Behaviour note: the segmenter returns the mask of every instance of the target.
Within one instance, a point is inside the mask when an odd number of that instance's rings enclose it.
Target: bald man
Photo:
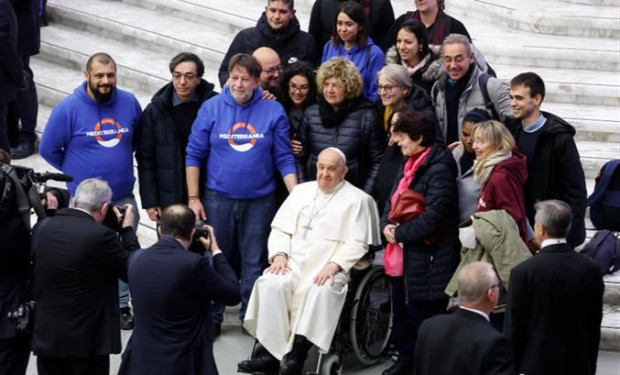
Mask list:
[[[450,314],[438,315],[423,322],[419,329],[415,350],[414,365],[414,375],[442,374],[447,375],[513,375],[513,357],[509,340],[489,324],[489,316],[498,302],[500,287],[498,278],[491,264],[483,262],[473,262],[462,268],[457,277],[459,300],[459,309]]]
[[[276,51],[268,47],[260,47],[254,51],[252,55],[259,63],[261,67],[261,73],[259,79],[259,83],[261,87],[264,90],[268,91],[275,95],[280,83],[282,70],[282,66],[280,58]]]
[[[309,349],[314,343],[320,350],[328,351],[345,301],[350,269],[366,254],[369,245],[379,243],[378,213],[374,199],[345,180],[347,171],[345,154],[337,148],[328,148],[320,152],[317,163],[317,179],[296,186],[278,211],[271,225],[272,229],[268,243],[270,265],[255,283],[245,317],[244,326],[266,349],[252,359],[238,363],[238,371],[250,373],[258,372],[288,374],[300,374]]]

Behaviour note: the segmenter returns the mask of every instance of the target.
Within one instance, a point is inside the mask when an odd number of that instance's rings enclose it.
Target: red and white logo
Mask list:
[[[122,127],[120,123],[111,118],[104,118],[95,124],[94,131],[87,132],[85,136],[94,137],[99,144],[104,147],[108,148],[112,148],[119,144],[124,134],[129,132],[129,129],[125,127]]]

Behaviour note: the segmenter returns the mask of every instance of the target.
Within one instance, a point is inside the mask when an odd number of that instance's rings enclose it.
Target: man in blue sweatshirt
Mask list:
[[[73,197],[76,188],[83,180],[96,177],[106,181],[113,190],[113,206],[123,206],[128,203],[132,205],[134,218],[133,226],[136,230],[139,217],[137,206],[133,193],[135,179],[133,171],[133,137],[140,119],[141,111],[140,105],[133,94],[116,88],[116,63],[107,53],[96,53],[89,58],[86,66],[85,81],[55,107],[49,119],[41,140],[40,154],[49,164],[65,173],[73,176],[74,180],[66,185]],[[121,329],[133,329],[133,317],[128,306],[129,296],[129,289],[126,283],[119,281],[119,293],[121,313]]]
[[[186,171],[188,191],[188,204],[199,219],[206,220],[212,225],[218,239],[229,246],[223,252],[240,277],[242,305],[239,317],[243,320],[248,301],[255,281],[262,273],[267,264],[267,241],[270,231],[270,224],[276,212],[275,193],[277,173],[281,175],[289,192],[297,183],[296,169],[289,138],[289,124],[283,107],[276,101],[261,98],[263,90],[259,87],[260,65],[254,58],[246,54],[237,54],[230,59],[228,84],[220,95],[204,102],[193,125],[186,151]],[[213,323],[214,336],[220,333],[222,318],[223,306],[214,306]],[[199,186],[199,173],[206,173],[205,186]],[[205,189],[202,203],[199,197],[199,189]],[[206,168],[201,172],[200,167],[206,159]]]

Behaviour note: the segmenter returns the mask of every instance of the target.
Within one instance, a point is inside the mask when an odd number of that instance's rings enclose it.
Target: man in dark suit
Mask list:
[[[16,16],[11,3],[7,0],[0,0],[0,148],[10,153],[10,145],[7,130],[7,103],[16,99],[17,95],[17,89],[24,89],[24,67],[16,49],[18,33]]]
[[[600,271],[593,261],[576,252],[567,244],[566,239],[572,220],[571,208],[565,202],[558,200],[537,202],[534,229],[536,239],[541,245],[541,250],[537,255],[514,268],[511,273],[506,317],[504,331],[512,342],[517,372],[529,375],[556,374],[596,374],[596,368],[602,316],[602,301],[604,286]]]
[[[458,279],[459,308],[451,314],[438,315],[423,322],[419,329],[415,350],[414,365],[414,374],[419,375],[441,374],[446,375],[492,375],[513,374],[513,359],[509,341],[489,324],[489,315],[496,305],[499,297],[499,281],[491,264],[483,262],[474,262],[466,266],[459,272]]]
[[[217,370],[213,354],[213,338],[211,330],[211,300],[226,305],[237,305],[240,301],[240,292],[235,273],[221,253],[212,228],[208,227],[209,239],[200,238],[200,242],[213,256],[213,269],[209,264],[207,258],[188,251],[195,229],[195,215],[186,205],[176,204],[163,209],[159,224],[160,240],[150,248],[136,252],[129,263],[129,274],[131,293],[133,297],[135,324],[134,330],[123,356],[119,374],[151,374],[172,375],[177,374],[216,375]]]
[[[43,221],[34,228],[34,294],[37,306],[34,324],[34,352],[38,356],[37,365],[39,375],[105,375],[109,375],[109,354],[121,352],[117,278],[127,278],[127,261],[131,251],[140,247],[132,228],[133,218],[131,205],[127,204],[122,222],[120,212],[114,207],[114,211],[122,226],[120,234],[111,229],[101,225],[110,207],[112,192],[107,182],[97,179],[86,179],[77,187],[73,202],[73,208],[62,209],[52,218]]]

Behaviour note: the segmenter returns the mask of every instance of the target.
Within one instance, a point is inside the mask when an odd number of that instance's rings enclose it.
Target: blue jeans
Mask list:
[[[140,218],[139,211],[135,198],[133,194],[130,194],[126,196],[112,202],[112,206],[122,206],[126,204],[131,204],[133,208],[132,210],[134,217],[133,226],[134,232],[138,233],[137,232],[139,222]],[[128,307],[130,296],[129,284],[120,279],[119,278],[118,282],[119,300],[119,308],[123,308]]]
[[[215,235],[223,253],[235,271],[240,282],[241,302],[240,319],[243,320],[252,289],[256,280],[267,266],[267,241],[270,231],[270,225],[276,211],[275,195],[273,194],[254,199],[233,199],[222,196],[211,190],[206,190],[202,200],[206,212],[208,225],[213,226]],[[213,303],[213,324],[222,324],[224,305]]]

